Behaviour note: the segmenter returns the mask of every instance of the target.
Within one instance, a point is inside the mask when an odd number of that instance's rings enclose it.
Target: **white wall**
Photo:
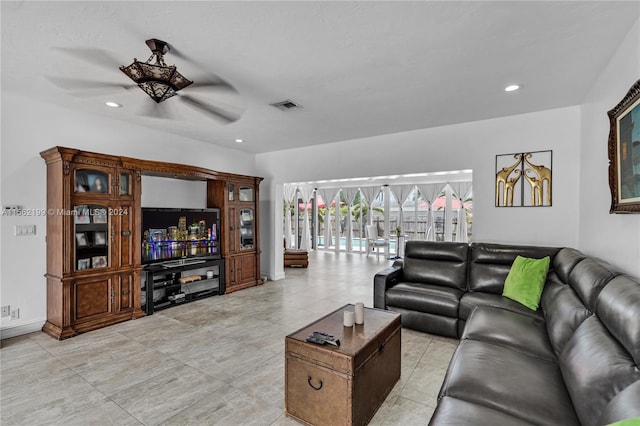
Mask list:
[[[256,159],[258,175],[268,176],[261,191],[267,192],[270,185],[280,186],[284,183],[327,179],[469,169],[473,169],[474,201],[474,215],[473,234],[476,241],[577,247],[578,240],[577,207],[578,199],[580,107],[571,107],[444,127],[419,130],[257,155]],[[498,208],[494,207],[495,158],[497,154],[541,150],[553,150],[553,206],[541,208]],[[263,241],[263,251],[282,245],[282,223],[274,223],[273,242]],[[275,264],[263,265],[263,269],[270,268],[269,273],[276,275],[283,273]],[[278,200],[272,204],[272,208],[282,210],[281,189]]]
[[[634,82],[640,78],[640,19],[635,24],[593,87],[582,106],[580,195],[579,236],[579,248],[584,252],[607,260],[620,269],[640,278],[640,215],[609,214],[611,198],[608,182],[608,148],[609,120],[606,113],[620,102]]]
[[[142,176],[141,183],[142,192],[141,197],[141,207],[191,208],[207,208],[207,185],[206,181],[193,181],[152,176]]]
[[[4,90],[2,96],[2,118],[0,155],[1,169],[1,185],[0,200],[2,205],[19,205],[25,208],[36,209],[46,208],[46,170],[44,160],[39,156],[39,152],[57,145],[97,152],[153,160],[173,162],[199,166],[215,170],[251,175],[255,174],[255,156],[186,138],[89,115],[77,114],[66,109],[29,100]],[[20,309],[20,319],[10,321],[8,317],[0,319],[0,328],[3,337],[39,329],[46,319],[46,289],[44,276],[46,267],[45,216],[33,217],[2,217],[0,221],[1,243],[0,274],[0,304]],[[18,237],[13,235],[14,225],[36,224],[37,235]],[[184,187],[185,182],[170,184],[169,190],[178,190]],[[161,189],[153,189],[154,194],[160,196]],[[161,200],[152,196],[149,202]],[[207,197],[203,189],[202,197]],[[171,196],[170,191],[164,196]]]

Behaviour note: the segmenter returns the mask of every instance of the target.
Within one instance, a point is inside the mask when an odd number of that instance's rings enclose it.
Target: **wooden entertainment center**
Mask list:
[[[141,309],[141,276],[145,270],[141,260],[141,176],[146,175],[207,182],[207,207],[221,209],[221,255],[224,262],[224,289],[226,293],[261,284],[260,267],[259,211],[259,185],[263,178],[221,172],[193,166],[96,153],[61,147],[54,147],[40,153],[47,166],[47,311],[47,320],[42,330],[54,338],[63,339],[84,332],[146,315]]]

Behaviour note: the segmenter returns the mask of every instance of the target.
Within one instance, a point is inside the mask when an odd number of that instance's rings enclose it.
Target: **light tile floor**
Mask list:
[[[217,296],[164,310],[152,315],[59,341],[39,332],[2,341],[0,352],[0,422],[4,425],[274,425],[295,425],[299,424],[284,415],[284,336],[347,303],[362,301],[370,308],[373,304],[372,282],[374,274],[392,263],[380,257],[329,252],[312,252],[308,269],[286,268],[286,279],[223,296]],[[371,425],[426,425],[434,410],[437,394],[456,344],[455,340],[404,329],[402,335],[402,360],[401,379],[373,418]]]

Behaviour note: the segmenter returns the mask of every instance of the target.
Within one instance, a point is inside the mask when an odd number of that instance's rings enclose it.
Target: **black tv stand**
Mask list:
[[[216,295],[221,295],[225,293],[224,261],[220,259],[181,259],[183,260],[146,265],[143,272],[143,277],[141,281],[141,306],[147,315],[151,315],[156,311],[176,305]],[[208,271],[210,276],[206,275]]]
[[[161,264],[162,268],[169,269],[183,266],[187,266],[199,264],[207,262],[207,260],[201,259],[182,259],[175,261],[165,262]]]

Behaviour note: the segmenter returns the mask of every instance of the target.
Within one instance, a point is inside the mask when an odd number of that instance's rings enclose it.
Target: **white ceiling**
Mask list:
[[[2,90],[76,110],[88,111],[223,146],[258,153],[484,119],[579,104],[640,14],[640,1],[603,1],[537,1],[309,2],[146,2],[2,2]],[[108,68],[82,58],[81,49],[101,49],[125,66],[135,58],[146,60],[151,54],[144,42],[148,37],[166,40],[192,61],[167,53],[165,61],[196,82],[214,73],[231,83],[241,94],[245,112],[238,121],[225,125],[171,98],[158,106],[173,118],[159,119],[139,115],[154,102],[140,90],[69,91],[53,84],[44,77],[71,77],[127,84],[130,80],[116,67]],[[183,91],[213,104],[232,101],[212,90],[191,88]],[[283,112],[268,105],[289,98],[301,104],[303,109]],[[521,91],[507,94],[502,89],[511,82],[523,85]],[[125,105],[118,110],[103,106],[108,99]],[[234,143],[235,138],[245,138],[244,144]]]

